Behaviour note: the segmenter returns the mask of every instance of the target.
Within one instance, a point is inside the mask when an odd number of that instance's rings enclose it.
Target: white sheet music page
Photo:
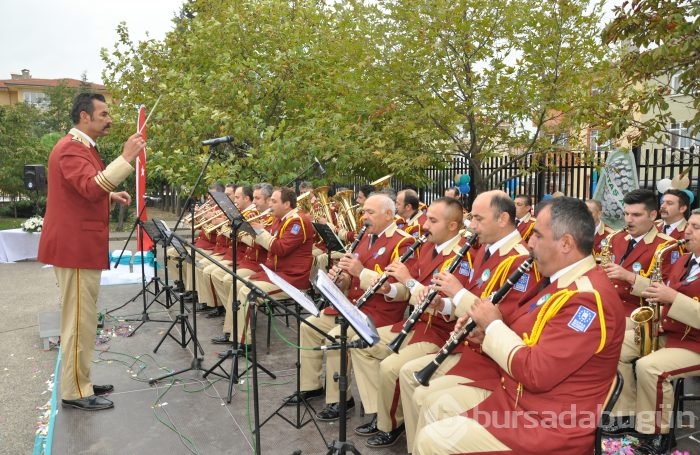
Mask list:
[[[281,289],[294,300],[298,303],[307,311],[313,315],[318,316],[320,312],[316,307],[313,301],[303,292],[299,290],[273,271],[263,264],[260,265],[271,281]]]
[[[350,324],[361,338],[371,346],[375,344],[379,339],[377,332],[373,325],[366,315],[351,303],[339,288],[334,284],[332,280],[325,271],[319,270],[317,275],[316,284],[319,290]]]

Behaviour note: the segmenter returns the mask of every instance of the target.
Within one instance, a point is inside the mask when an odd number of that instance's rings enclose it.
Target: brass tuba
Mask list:
[[[384,189],[389,187],[391,183],[391,179],[393,176],[393,174],[389,174],[387,175],[382,177],[370,183],[373,186],[378,190]]]
[[[357,226],[358,228],[356,210],[359,205],[357,204],[353,205],[352,201],[353,197],[353,191],[348,189],[349,190],[338,191],[333,198],[333,201],[338,205],[337,214],[337,220],[339,227],[349,232],[357,232]]]
[[[320,205],[320,207],[314,207],[314,219],[322,218],[326,219],[327,224],[333,226],[333,219],[330,207],[330,202],[328,194],[329,190],[329,186],[322,186],[317,188],[313,191],[317,198]]]
[[[658,350],[659,337],[661,320],[661,306],[657,300],[647,300],[648,305],[639,307],[632,312],[630,316],[631,320],[635,323],[635,335],[634,340],[640,347],[640,356],[644,356]],[[659,283],[663,281],[662,275],[663,255],[670,250],[682,247],[686,242],[686,240],[679,240],[670,242],[654,253],[653,264],[649,277],[651,283]]]

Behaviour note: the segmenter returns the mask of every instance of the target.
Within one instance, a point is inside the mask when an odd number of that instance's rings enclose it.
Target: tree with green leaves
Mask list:
[[[605,42],[620,48],[620,56],[617,65],[624,78],[624,86],[614,111],[608,114],[610,118],[607,136],[613,138],[619,137],[625,130],[630,142],[639,143],[667,132],[668,124],[676,122],[669,110],[668,97],[672,92],[682,96],[674,98],[673,103],[684,103],[694,116],[686,125],[690,137],[696,137],[700,132],[700,29],[700,3],[695,0],[627,0],[614,9],[615,17],[606,27],[603,34]],[[645,121],[640,121],[637,113],[650,114]],[[675,87],[671,87],[672,80],[676,82]]]
[[[25,164],[45,164],[49,153],[41,144],[39,135],[35,129],[37,124],[41,123],[41,112],[29,104],[21,103],[10,106],[0,106],[0,158],[0,192],[11,195],[28,194],[24,188],[23,171]]]

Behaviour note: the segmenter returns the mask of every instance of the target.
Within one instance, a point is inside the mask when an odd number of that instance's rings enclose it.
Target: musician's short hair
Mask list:
[[[373,193],[374,193],[376,189],[373,185],[367,184],[363,185],[361,185],[358,189],[358,193],[361,192],[366,196],[364,197],[368,197]]]
[[[561,197],[559,198],[553,198],[538,204],[538,213],[546,207],[550,207],[550,227],[554,239],[557,240],[561,238],[566,234],[570,234],[573,238],[579,252],[586,254],[590,254],[593,248],[594,242],[595,223],[592,214],[584,202],[578,199],[569,197]]]
[[[253,190],[260,190],[261,192],[265,197],[267,199],[271,196],[274,190],[274,188],[271,184],[264,182],[254,185]]]
[[[663,195],[669,194],[678,197],[680,207],[684,206],[687,208],[683,212],[684,217],[687,219],[688,215],[689,217],[688,209],[690,206],[690,200],[687,193],[685,191],[676,189],[672,188],[666,191]]]
[[[532,206],[532,197],[529,195],[524,194],[520,194],[515,196],[514,200],[522,199],[523,200],[527,206]]]
[[[211,191],[219,192],[223,192],[225,191],[225,187],[223,183],[219,182],[214,182],[210,184],[208,188]]]
[[[463,211],[464,207],[461,202],[457,199],[449,197],[442,197],[434,200],[431,204],[431,206],[438,204],[445,204],[447,209],[447,216],[448,222],[455,221],[460,225],[460,228],[463,227]]]
[[[414,210],[418,210],[420,204],[420,200],[417,192],[411,189],[403,189],[404,197],[404,204],[410,205]]]
[[[247,197],[251,200],[253,199],[253,189],[251,186],[247,185],[242,185],[241,188],[243,195]]]
[[[105,97],[101,94],[89,92],[78,94],[74,99],[73,105],[71,111],[71,119],[76,126],[80,121],[80,113],[85,111],[91,118],[94,112],[94,105],[93,100],[97,100],[106,103]]]
[[[626,194],[623,198],[623,203],[628,205],[639,204],[644,204],[646,211],[658,211],[658,203],[656,195],[652,190],[646,189],[635,189]]]
[[[279,187],[274,190],[280,192],[281,202],[290,202],[290,209],[295,209],[297,205],[297,197],[296,193],[292,188],[284,187]]]
[[[516,226],[515,217],[516,219],[516,213],[514,201],[505,193],[499,194],[493,194],[489,205],[495,212],[496,218],[502,213],[506,213],[509,219],[509,223],[514,227]]]
[[[379,197],[381,200],[381,211],[388,211],[393,214],[396,212],[396,207],[395,203],[390,196],[384,193],[374,192],[368,197]]]
[[[595,206],[598,211],[598,212],[602,212],[602,202],[596,199],[589,199],[585,202],[588,203],[589,203]]]

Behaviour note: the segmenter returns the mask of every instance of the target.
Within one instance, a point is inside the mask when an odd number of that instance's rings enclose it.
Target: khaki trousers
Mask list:
[[[241,343],[250,344],[252,339],[250,324],[250,311],[255,310],[249,307],[248,297],[251,289],[244,285],[239,285],[238,290],[238,300],[240,303],[240,308],[236,313],[239,335],[239,340]],[[274,300],[281,300],[289,298],[287,294],[274,284],[266,281],[253,281],[252,283],[263,291],[270,295]],[[256,302],[256,309],[258,302]]]
[[[474,420],[459,414],[474,407],[491,395],[489,391],[475,387],[459,385],[446,388],[429,393],[425,396],[418,424],[418,431],[413,449],[413,454],[444,454],[509,451],[510,449]],[[449,381],[450,376],[444,376],[435,382]]]
[[[212,281],[218,301],[223,302],[225,310],[225,316],[223,328],[223,332],[233,334],[233,317],[234,313],[232,305],[233,285],[232,275],[220,269],[212,272]],[[243,278],[247,278],[255,272],[250,269],[237,269],[237,275]],[[239,334],[243,326],[238,326]],[[243,286],[239,282],[238,286]],[[236,311],[240,311],[239,307]]]
[[[459,376],[444,376],[461,358],[461,354],[449,355],[431,377],[429,386],[423,386],[414,380],[413,373],[422,369],[435,358],[435,354],[430,354],[408,362],[401,367],[399,375],[400,392],[405,424],[408,451],[411,452],[424,396],[432,392],[470,381],[469,379]],[[443,378],[453,378],[447,382]]]
[[[670,417],[673,407],[673,388],[671,383],[672,379],[697,376],[700,371],[700,355],[690,350],[679,348],[665,348],[666,337],[661,336],[659,340],[660,349],[643,357],[639,358],[639,346],[634,341],[634,330],[626,330],[618,367],[624,379],[623,389],[612,413],[618,416],[636,415],[635,428],[638,432],[647,434],[656,433],[668,433]],[[636,359],[636,363],[633,369],[633,363]]]
[[[320,379],[323,365],[323,351],[306,349],[301,349],[300,354],[300,389],[305,392],[322,388]],[[340,372],[340,350],[326,350],[326,370],[325,383],[326,403],[339,403],[339,383],[333,379],[334,373]],[[340,334],[340,326],[335,322],[336,315],[321,314],[317,317],[311,316],[305,320],[337,340]],[[327,338],[306,324],[302,323],[300,333],[300,347],[305,348],[319,347],[323,345],[331,344]],[[347,373],[347,400],[351,399],[352,364],[348,356]],[[348,340],[356,336],[352,328],[348,328]]]
[[[216,299],[211,278],[212,272],[216,269],[221,269],[210,260],[205,258],[198,260],[198,265],[195,272],[196,274],[196,287],[199,304],[205,304],[209,307],[214,307],[221,306],[221,303]],[[224,263],[223,259],[223,255],[216,255],[212,257],[217,259],[219,263]]]
[[[397,333],[391,333],[391,325],[378,328],[380,342],[370,348],[351,350],[352,360],[355,366],[354,372],[363,405],[366,413],[377,413],[377,426],[380,431],[388,432],[403,424],[403,412],[401,404],[399,389],[399,372],[402,366],[409,361],[423,356],[430,352],[435,352],[440,348],[433,343],[425,342],[409,344],[413,335],[413,331],[408,334],[397,355],[385,346],[396,337]]]
[[[97,329],[97,312],[96,307],[100,284],[101,270],[54,267],[55,276],[61,293],[61,378],[61,398],[65,400],[74,400],[94,395],[90,374]]]

